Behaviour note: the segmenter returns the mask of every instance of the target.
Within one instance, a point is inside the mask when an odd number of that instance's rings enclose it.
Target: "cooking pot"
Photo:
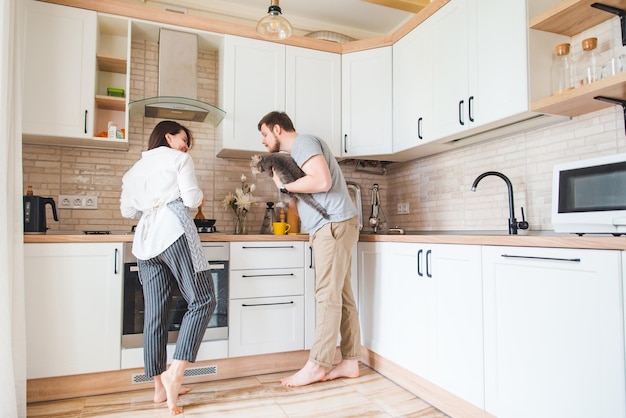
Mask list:
[[[47,230],[46,221],[46,205],[50,205],[52,209],[54,220],[58,221],[56,206],[54,199],[49,197],[32,196],[23,196],[23,201],[24,233],[29,234],[45,234]]]

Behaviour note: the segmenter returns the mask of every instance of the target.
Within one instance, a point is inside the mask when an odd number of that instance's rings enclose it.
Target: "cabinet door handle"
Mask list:
[[[88,114],[88,110],[85,110],[84,119],[84,133],[87,134],[87,124]]]
[[[551,257],[529,256],[524,256],[516,255],[502,254],[501,257],[506,258],[528,259],[547,260],[557,261],[576,262],[581,262],[581,258],[561,258]]]
[[[277,277],[292,276],[290,277],[296,276],[292,273],[288,273],[290,274],[284,273],[286,274],[269,274],[249,275],[243,275],[240,277],[245,278],[264,277]]]
[[[296,248],[292,245],[287,245],[289,246],[242,246],[242,249],[291,249]]]
[[[114,274],[117,275],[119,271],[118,268],[118,250],[119,249],[115,248],[114,253]]]
[[[423,251],[421,248],[417,253],[417,273],[419,277],[423,277],[423,274],[421,270],[421,256],[423,252]]]
[[[344,153],[348,154],[346,153],[348,152],[347,150],[347,134],[345,134],[344,137]]]
[[[474,100],[474,96],[470,96],[469,98],[468,107],[468,116],[470,121],[473,122],[474,122],[473,107]]]
[[[273,303],[261,304],[246,304],[242,303],[241,307],[246,307],[265,306],[273,306],[294,304],[293,300],[288,302]]]
[[[312,246],[309,246],[310,254],[310,262],[309,267],[311,270],[314,266],[313,255],[313,251]]]
[[[432,254],[432,250],[427,250],[426,253],[426,275],[428,278],[432,278],[432,273],[431,268],[432,262],[431,264]]]
[[[464,125],[464,121],[463,117],[464,111],[463,112],[464,104],[464,100],[460,100],[459,102],[458,111],[459,121],[460,125]]]
[[[422,124],[423,118],[421,117],[419,118],[418,119],[418,137],[420,140],[423,139],[422,132]]]

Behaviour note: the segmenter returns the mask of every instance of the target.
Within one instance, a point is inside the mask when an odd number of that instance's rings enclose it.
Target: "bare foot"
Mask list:
[[[167,404],[170,411],[171,415],[177,415],[183,412],[183,408],[177,405],[177,400],[180,392],[182,388],[182,382],[180,379],[176,379],[175,376],[171,375],[171,371],[169,370],[161,374],[161,379],[166,392]]]
[[[160,388],[155,388],[155,392],[153,400],[153,402],[157,403],[161,403],[167,400],[167,397],[165,389],[161,384]],[[191,387],[181,386],[179,393],[178,392],[179,396],[183,395],[191,391]]]
[[[308,360],[304,367],[294,374],[286,378],[281,379],[281,384],[287,387],[296,387],[303,386],[316,382],[323,381],[326,374],[325,368],[320,365],[314,363]]]
[[[360,371],[359,364],[358,360],[343,360],[335,366],[328,372],[323,380],[327,381],[343,377],[351,378],[355,378],[360,376]]]

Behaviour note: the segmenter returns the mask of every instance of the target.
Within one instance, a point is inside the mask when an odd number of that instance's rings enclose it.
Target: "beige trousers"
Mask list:
[[[340,348],[343,359],[359,359],[361,354],[360,327],[357,309],[350,281],[351,277],[351,271],[352,251],[358,240],[359,232],[358,219],[355,217],[342,222],[331,222],[316,231],[310,240],[315,262],[316,306],[316,325],[314,342],[310,352],[309,360],[325,367],[332,367],[339,332],[341,336]]]

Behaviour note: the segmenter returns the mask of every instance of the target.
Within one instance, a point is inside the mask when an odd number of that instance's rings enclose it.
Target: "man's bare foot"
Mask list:
[[[154,403],[161,403],[167,400],[167,397],[165,389],[161,384],[160,388],[155,388],[155,392],[153,400]],[[178,392],[179,396],[183,395],[191,391],[193,389],[189,388],[191,387],[181,386],[179,393]]]
[[[326,371],[324,367],[308,360],[304,367],[294,374],[286,378],[281,379],[281,384],[287,387],[297,387],[306,385],[324,380],[326,375]]]
[[[182,388],[182,379],[176,379],[176,376],[172,373],[170,369],[161,374],[161,379],[166,392],[166,398],[168,407],[170,411],[171,415],[177,415],[183,412],[183,408],[177,405],[178,396]]]
[[[326,375],[322,381],[327,381],[342,377],[353,378],[359,377],[360,373],[359,363],[358,360],[346,360],[344,359],[330,370]]]

